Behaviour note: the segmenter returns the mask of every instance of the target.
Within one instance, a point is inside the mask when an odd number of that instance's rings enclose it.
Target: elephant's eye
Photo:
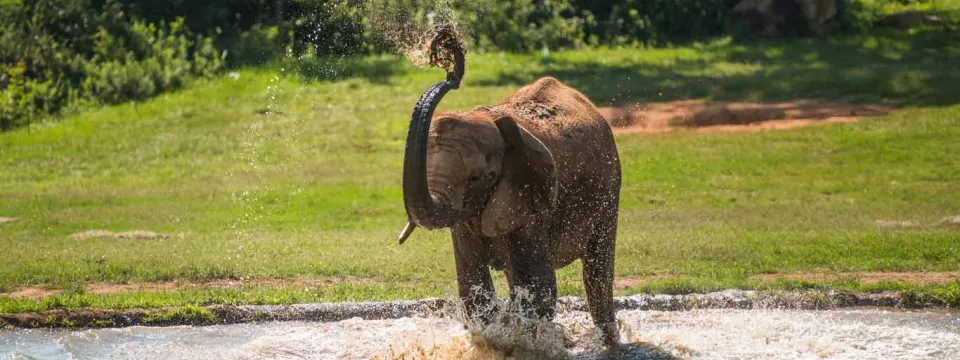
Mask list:
[[[482,178],[480,175],[476,174],[469,176],[468,181],[471,183],[476,183],[482,180]]]

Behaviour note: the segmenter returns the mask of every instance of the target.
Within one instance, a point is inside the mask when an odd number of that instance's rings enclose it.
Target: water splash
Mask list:
[[[463,339],[449,344],[428,349],[422,353],[430,356],[425,358],[499,359],[503,358],[518,359],[570,359],[571,355],[566,348],[578,342],[583,344],[590,343],[592,348],[599,346],[599,333],[590,333],[582,328],[566,328],[555,322],[525,317],[520,304],[532,303],[533,294],[525,289],[518,288],[513,299],[494,298],[483,310],[492,313],[491,320],[485,324],[478,319],[468,316],[463,302],[458,299],[449,299],[445,310],[447,316],[462,324],[468,334]],[[415,348],[413,353],[417,353],[423,348]]]
[[[589,333],[593,327],[588,312],[561,309],[555,322],[565,329],[567,358],[587,360],[615,358],[628,359],[781,359],[785,358],[878,359],[949,359],[960,351],[960,314],[941,311],[896,311],[872,309],[842,310],[783,310],[703,309],[687,311],[620,310],[622,351],[617,358],[593,349],[590,337],[576,335]],[[41,329],[0,330],[0,359],[23,358],[103,358],[171,360],[205,358],[232,359],[298,358],[307,359],[517,359],[473,343],[471,333],[456,319],[431,317],[407,317],[390,320],[364,320],[356,318],[332,322],[269,322],[213,326],[135,327],[73,331]]]
[[[367,5],[369,35],[376,41],[389,47],[394,51],[405,56],[415,65],[419,67],[430,67],[428,52],[429,43],[435,34],[435,29],[442,26],[449,26],[461,41],[469,36],[459,25],[458,16],[450,0],[431,0],[422,2],[420,7],[405,7],[393,5],[391,1],[373,1]],[[466,44],[462,44],[466,51]]]

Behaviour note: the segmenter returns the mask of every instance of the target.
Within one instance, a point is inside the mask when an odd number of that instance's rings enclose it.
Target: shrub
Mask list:
[[[307,52],[311,52],[320,55],[339,55],[352,54],[362,51],[364,46],[363,21],[363,12],[357,1],[337,0],[287,0],[284,11],[285,24],[280,24],[282,29],[288,29],[292,55],[299,56]]]
[[[408,46],[430,26],[441,22],[455,21],[471,47],[486,49],[499,49],[511,51],[527,51],[543,47],[558,48],[579,46],[583,41],[583,21],[569,1],[557,0],[527,0],[505,1],[490,0],[458,1],[428,0],[370,0],[365,3],[366,49],[372,51],[390,50],[396,46]]]
[[[25,76],[25,67],[22,63],[7,65],[0,65],[0,105],[0,130],[26,125],[38,114],[49,113],[53,109],[63,105],[57,101],[60,97],[53,81],[49,80],[44,81],[38,80]]]
[[[583,12],[586,23],[585,31],[593,44],[610,44],[614,45],[635,44],[660,45],[672,41],[719,35],[724,33],[727,16],[740,0],[575,0],[575,4]]]
[[[186,28],[182,19],[154,24],[129,18],[120,3],[108,0],[98,5],[88,0],[24,0],[19,5],[0,8],[1,25],[0,50],[0,129],[22,126],[50,114],[55,114],[68,105],[81,101],[112,104],[133,99],[142,99],[179,86],[190,77],[211,75],[221,67],[222,61],[211,37],[197,35]]]
[[[237,36],[228,38],[220,43],[224,50],[225,60],[228,65],[233,66],[261,64],[284,53],[284,47],[279,35],[278,27],[274,26],[267,26],[255,25],[255,26]]]
[[[163,91],[179,87],[185,80],[195,76],[209,76],[221,67],[221,60],[210,37],[193,37],[184,26],[182,18],[171,23],[147,24],[135,20],[125,37],[120,37],[101,28],[97,33],[94,47],[96,51],[92,59],[86,62],[84,70],[85,77],[81,87],[83,95],[101,103],[114,104],[133,99],[144,99]]]
[[[506,1],[488,0],[484,1],[466,1],[462,3],[460,10],[464,24],[470,34],[475,45],[480,48],[495,48],[513,51],[520,51],[536,49],[543,47],[556,48],[576,47],[582,44],[584,39],[583,20],[569,1],[555,0],[528,0]]]
[[[447,8],[455,9],[461,29],[468,34],[473,46],[482,49],[499,49],[511,51],[528,51],[543,47],[558,48],[578,47],[582,44],[601,44],[620,45],[637,44],[658,45],[673,41],[723,34],[728,14],[739,0],[519,0],[510,1],[482,0],[430,1],[406,0],[400,1],[372,0],[367,2],[368,31],[374,45],[379,45],[378,32],[416,32],[415,29],[383,29],[383,19],[388,19],[387,24],[422,28],[430,22],[429,16],[441,16]]]

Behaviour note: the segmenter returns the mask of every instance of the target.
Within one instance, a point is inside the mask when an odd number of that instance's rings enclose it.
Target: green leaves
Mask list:
[[[108,1],[100,6],[92,6],[85,0],[35,0],[2,9],[3,32],[0,41],[0,130],[21,126],[59,112],[66,107],[82,103],[95,104],[114,104],[134,99],[144,99],[163,91],[178,88],[187,78],[212,75],[222,67],[222,60],[213,44],[213,37],[195,34],[186,27],[182,18],[152,23],[129,18],[117,1]]]

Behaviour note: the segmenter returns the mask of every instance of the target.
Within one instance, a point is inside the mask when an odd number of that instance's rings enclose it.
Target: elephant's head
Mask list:
[[[409,221],[398,240],[402,244],[416,226],[432,229],[447,227],[458,221],[481,215],[483,231],[486,236],[497,236],[520,227],[532,220],[537,213],[552,209],[556,201],[556,168],[552,154],[543,143],[509,116],[497,115],[489,111],[476,111],[465,113],[439,114],[434,122],[433,111],[448,89],[458,87],[463,74],[463,55],[460,47],[456,46],[452,49],[454,70],[448,73],[446,80],[431,87],[423,94],[414,111],[409,128],[403,167],[403,197]],[[435,55],[439,41],[435,39],[432,48]]]

